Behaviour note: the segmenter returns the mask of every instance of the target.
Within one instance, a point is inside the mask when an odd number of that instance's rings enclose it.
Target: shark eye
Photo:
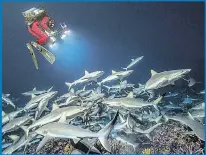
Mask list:
[[[47,134],[48,132],[45,130],[44,129],[43,134]]]

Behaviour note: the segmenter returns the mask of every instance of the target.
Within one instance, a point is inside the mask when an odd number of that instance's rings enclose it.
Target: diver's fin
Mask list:
[[[36,149],[36,152],[39,152],[43,146],[51,140],[53,139],[53,137],[46,135],[45,136],[39,144]]]
[[[35,42],[32,41],[31,43],[32,45],[33,46],[42,54],[49,63],[53,64],[55,60],[55,56],[45,48],[44,47],[40,45]]]
[[[30,53],[32,57],[32,59],[34,63],[36,69],[38,70],[38,65],[36,57],[31,44],[29,43],[26,44],[26,45],[29,50]]]

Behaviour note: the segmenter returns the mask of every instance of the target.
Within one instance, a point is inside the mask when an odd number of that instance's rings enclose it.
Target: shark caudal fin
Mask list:
[[[107,151],[111,152],[111,147],[108,141],[107,140],[108,137],[113,128],[115,123],[116,123],[119,113],[118,110],[114,118],[102,129],[97,133],[98,137],[99,140],[102,145]]]
[[[73,83],[65,82],[65,84],[69,87],[69,91],[73,85]]]

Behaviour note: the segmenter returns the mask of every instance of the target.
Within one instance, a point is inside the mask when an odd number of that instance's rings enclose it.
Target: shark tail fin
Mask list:
[[[69,91],[70,89],[73,85],[73,83],[65,82],[65,84],[69,87]]]
[[[111,152],[111,147],[108,141],[107,140],[108,137],[113,128],[115,123],[116,123],[119,113],[118,110],[114,118],[102,129],[97,133],[98,137],[99,140],[102,145],[107,151]]]
[[[100,82],[96,83],[100,86],[103,84]]]

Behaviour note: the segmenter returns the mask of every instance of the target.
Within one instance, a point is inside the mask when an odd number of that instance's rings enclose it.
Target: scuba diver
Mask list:
[[[60,36],[61,39],[63,39],[69,31],[64,23],[60,25],[62,29],[61,31],[54,30],[55,23],[53,19],[52,20],[43,8],[32,8],[22,13],[25,18],[25,22],[28,28],[28,32],[33,36],[36,38],[36,42],[32,41],[31,42],[26,44],[32,57],[34,63],[37,70],[38,70],[38,65],[37,60],[35,54],[33,50],[33,47],[37,49],[46,59],[49,63],[53,64],[55,60],[55,56],[45,48],[44,49],[43,45],[53,45],[56,41],[56,37],[59,36]]]
[[[28,25],[28,30],[30,34],[34,36],[37,40],[37,43],[41,45],[45,44],[48,40],[49,38],[48,33],[51,33],[51,28],[55,27],[54,26],[54,20],[51,20],[49,16],[46,15],[42,17],[43,18],[39,20],[41,21],[36,20],[31,23],[31,25]]]

